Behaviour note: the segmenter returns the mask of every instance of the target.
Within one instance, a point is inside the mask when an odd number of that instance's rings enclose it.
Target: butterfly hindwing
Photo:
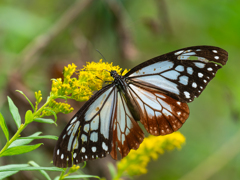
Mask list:
[[[111,150],[112,146],[112,121],[113,115],[115,111],[116,101],[117,89],[113,84],[105,87],[99,91],[91,98],[85,104],[75,115],[69,122],[63,131],[58,140],[54,150],[54,156],[53,160],[55,165],[59,167],[71,167],[73,163],[74,165],[79,163],[87,160],[105,157]]]
[[[227,52],[221,48],[209,46],[193,46],[195,47],[190,47],[171,52],[154,58],[147,61],[137,66],[131,70],[125,75],[129,80],[131,84],[131,82],[145,85],[159,90],[163,92],[173,98],[178,100],[182,102],[190,102],[194,100],[194,98],[199,96],[205,88],[208,83],[215,75],[218,69],[225,65],[227,60]]]
[[[187,104],[176,100],[158,91],[149,88],[145,86],[139,86],[132,84],[129,85],[131,96],[135,100],[137,108],[140,113],[140,120],[143,125],[148,132],[153,135],[166,135],[178,130],[183,124],[189,116],[189,109]]]
[[[113,119],[113,139],[111,155],[114,159],[117,159],[117,148],[122,158],[126,156],[128,156],[127,155],[131,149],[138,149],[139,145],[140,145],[144,138],[144,134],[138,124],[134,119],[120,91],[119,90],[117,97],[116,109],[114,118]]]

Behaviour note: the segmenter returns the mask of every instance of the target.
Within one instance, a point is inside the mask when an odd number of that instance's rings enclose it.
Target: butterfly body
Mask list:
[[[215,74],[227,61],[227,52],[221,48],[210,46],[194,46],[185,48],[162,55],[149,60],[135,67],[123,76],[119,75],[116,71],[111,71],[110,74],[114,79],[113,83],[106,86],[89,99],[81,109],[74,115],[65,128],[59,138],[56,146],[54,150],[54,165],[61,167],[69,167],[84,161],[105,157],[108,153],[116,160],[118,151],[123,158],[128,154],[131,149],[137,149],[144,138],[144,134],[138,123],[139,120],[148,132],[153,135],[166,135],[178,130],[183,124],[189,116],[189,109],[187,103],[192,102],[194,98],[198,97]]]

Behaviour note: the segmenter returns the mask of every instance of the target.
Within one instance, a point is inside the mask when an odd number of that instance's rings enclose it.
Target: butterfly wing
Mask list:
[[[111,150],[112,146],[112,119],[116,108],[117,90],[114,84],[112,84],[105,87],[99,91],[88,100],[84,105],[73,117],[69,122],[59,137],[56,145],[54,151],[53,162],[55,166],[62,167],[70,167],[74,164],[78,164],[79,163],[87,160],[105,157]]]
[[[140,86],[133,84],[129,84],[129,90],[130,96],[134,99],[136,108],[140,115],[140,120],[143,125],[148,132],[153,135],[166,135],[178,130],[183,124],[189,116],[189,109],[187,104],[174,99],[167,95],[156,90],[146,87]]]
[[[118,91],[117,98],[116,109],[113,120],[113,139],[111,155],[114,159],[117,159],[117,148],[122,158],[126,156],[130,151],[132,149],[138,149],[139,145],[140,145],[144,138],[144,134],[138,124],[134,119],[128,107],[124,98],[124,97],[120,91]]]
[[[192,47],[184,48],[156,57],[145,62],[137,66],[128,72],[125,76],[132,83],[157,89],[161,91],[171,97],[182,102],[186,102],[187,103],[192,101],[202,93],[206,86],[215,75],[218,69],[227,63],[228,53],[224,50],[220,48],[211,46],[194,46]]]
[[[128,72],[125,76],[128,87],[128,95],[134,104],[135,110],[140,113],[140,120],[148,132],[154,135],[163,135],[171,133],[179,129],[189,116],[189,111],[187,103],[192,101],[202,93],[208,83],[215,75],[218,69],[227,63],[227,52],[221,48],[209,46],[195,46],[193,47],[183,48],[149,60],[137,66]]]
[[[131,149],[137,149],[140,143],[143,141],[144,135],[141,129],[134,120],[125,102],[122,97],[121,93],[114,84],[112,84],[105,87],[89,99],[85,104],[74,116],[69,122],[59,137],[59,138],[55,147],[53,161],[54,165],[60,167],[70,167],[74,164],[77,164],[84,161],[104,157],[111,152],[111,156],[116,159],[117,157],[117,152],[116,148],[118,148],[122,156],[122,157],[126,156]]]

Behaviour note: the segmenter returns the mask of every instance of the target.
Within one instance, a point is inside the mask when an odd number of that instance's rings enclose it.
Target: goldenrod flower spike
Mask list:
[[[131,150],[130,153],[117,164],[117,173],[115,177],[113,178],[116,180],[120,178],[124,173],[128,175],[129,176],[139,175],[147,173],[147,169],[146,168],[151,159],[151,158],[155,160],[159,157],[159,155],[164,153],[165,150],[172,150],[175,148],[181,148],[181,147],[185,141],[185,137],[179,132],[175,132],[173,133],[168,135],[162,136],[154,136],[150,135],[149,137],[146,137],[138,149],[139,150]]]

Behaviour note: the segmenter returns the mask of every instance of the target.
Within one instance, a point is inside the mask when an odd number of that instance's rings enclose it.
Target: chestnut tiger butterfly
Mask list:
[[[60,135],[54,150],[53,162],[55,166],[66,168],[84,161],[102,158],[109,154],[115,159],[117,159],[117,150],[123,158],[129,153],[131,149],[137,150],[144,138],[144,134],[137,121],[141,122],[149,133],[156,136],[169,134],[179,129],[189,116],[189,109],[187,103],[191,102],[200,95],[210,81],[221,67],[226,64],[228,57],[228,53],[224,50],[220,48],[211,46],[194,46],[177,50],[151,59],[131,69],[126,75],[122,76],[111,70],[110,75],[115,79],[111,84],[107,85],[93,95],[73,117],[69,122]]]

